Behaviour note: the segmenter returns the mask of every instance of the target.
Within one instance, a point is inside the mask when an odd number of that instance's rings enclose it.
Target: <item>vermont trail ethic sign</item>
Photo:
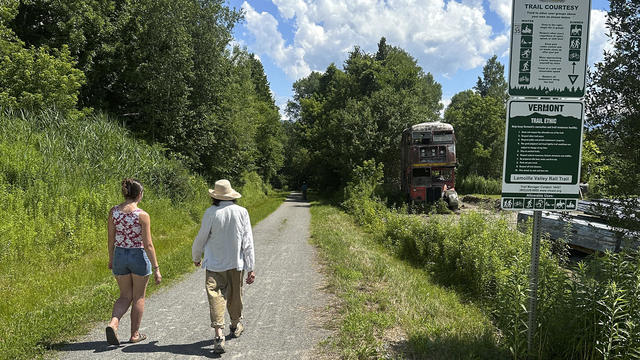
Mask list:
[[[576,210],[579,191],[584,106],[583,102],[570,101],[512,100],[507,103],[507,118],[502,189],[502,210],[531,210],[564,211]]]
[[[509,74],[509,94],[513,96],[534,97],[575,97],[580,98],[584,96],[591,0],[518,0],[513,2],[511,42]]]

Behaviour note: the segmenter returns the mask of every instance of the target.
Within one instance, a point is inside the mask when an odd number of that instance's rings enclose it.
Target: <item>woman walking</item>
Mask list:
[[[125,201],[110,210],[108,224],[108,237],[109,267],[112,271],[118,283],[120,295],[113,307],[111,320],[106,328],[106,337],[109,345],[120,345],[117,333],[119,323],[121,318],[131,306],[131,335],[128,342],[136,343],[146,339],[146,335],[138,333],[144,309],[145,294],[149,276],[153,272],[156,284],[160,284],[161,276],[150,232],[150,216],[143,210],[137,207],[143,196],[143,185],[135,179],[124,179],[122,183],[122,191]]]

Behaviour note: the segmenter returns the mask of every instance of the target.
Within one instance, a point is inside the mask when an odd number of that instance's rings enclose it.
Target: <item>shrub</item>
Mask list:
[[[481,176],[475,175],[469,175],[456,182],[456,190],[462,194],[500,194],[502,185],[500,179],[489,179]]]
[[[262,178],[255,172],[250,172],[246,171],[242,173],[238,191],[241,192],[242,196],[238,203],[246,207],[255,204],[259,203],[267,199],[268,194],[272,191],[270,186],[263,182]]]
[[[527,357],[527,326],[531,228],[523,233],[509,226],[507,219],[474,212],[456,217],[431,216],[427,218],[407,214],[407,209],[387,209],[374,195],[378,169],[373,162],[366,162],[355,171],[354,180],[347,185],[345,207],[359,223],[372,230],[379,240],[403,258],[430,269],[440,281],[461,290],[467,297],[483,304],[500,330],[503,346],[511,351],[514,358]],[[542,359],[553,358],[606,359],[640,358],[640,256],[636,251],[590,257],[569,271],[561,266],[566,263],[565,251],[557,251],[548,239],[543,239],[540,254],[536,327],[534,334],[534,353],[529,355]]]

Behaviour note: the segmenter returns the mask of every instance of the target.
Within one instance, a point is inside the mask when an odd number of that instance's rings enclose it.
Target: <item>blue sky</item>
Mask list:
[[[228,5],[244,11],[246,19],[234,28],[235,41],[259,57],[262,62],[277,104],[282,110],[293,94],[291,85],[298,79],[306,76],[312,71],[324,71],[331,62],[341,67],[349,52],[357,45],[367,52],[375,52],[380,37],[385,36],[388,44],[401,47],[414,56],[425,72],[430,72],[443,87],[443,105],[456,93],[473,87],[487,59],[496,54],[504,65],[508,63],[509,37],[512,0],[264,0],[227,0]],[[592,0],[589,52],[590,65],[602,59],[602,51],[611,45],[606,35],[605,18],[608,0]]]

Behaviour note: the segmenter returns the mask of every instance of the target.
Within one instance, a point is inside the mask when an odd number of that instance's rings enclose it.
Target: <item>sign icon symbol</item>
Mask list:
[[[570,35],[573,36],[581,36],[582,34],[582,25],[571,25],[570,31]]]
[[[552,199],[548,199],[546,200],[544,205],[546,209],[554,209],[555,207],[555,201]]]
[[[580,49],[581,47],[581,38],[577,37],[571,37],[570,40],[570,49]]]
[[[580,61],[580,50],[578,49],[574,50],[569,50],[569,60],[572,61]]]
[[[572,85],[573,85],[579,76],[580,75],[568,75],[569,78]]]
[[[532,199],[527,199],[525,202],[525,208],[528,209],[533,209],[534,207],[534,203]]]

